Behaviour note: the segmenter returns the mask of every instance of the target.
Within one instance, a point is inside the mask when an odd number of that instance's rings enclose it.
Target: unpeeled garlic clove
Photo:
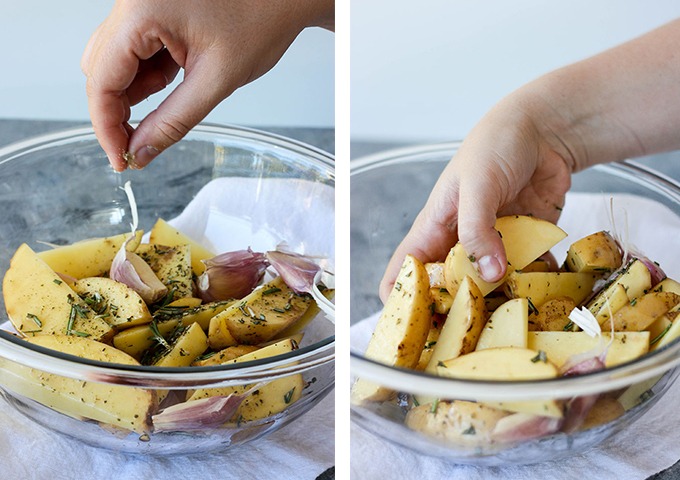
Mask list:
[[[557,432],[562,424],[562,418],[543,416],[527,413],[515,413],[500,419],[496,424],[491,434],[492,439],[501,443],[512,442],[519,442],[542,437]]]
[[[270,251],[265,254],[271,265],[281,277],[286,285],[298,294],[303,293],[312,293],[313,286],[315,285],[315,277],[321,270],[320,266],[302,255],[284,252],[276,250],[277,251]]]
[[[152,420],[155,432],[187,431],[211,428],[218,428],[231,419],[234,415],[246,396],[232,394],[227,396],[217,396],[188,401],[166,408],[159,413],[152,416]]]
[[[224,253],[203,262],[206,266],[205,272],[199,276],[196,283],[199,295],[205,302],[211,302],[245,297],[258,285],[262,278],[269,263],[264,254],[248,249]]]
[[[127,251],[124,245],[115,256],[110,269],[110,278],[126,285],[138,293],[147,304],[153,304],[165,296],[168,291],[167,287],[161,282],[148,264],[140,257],[135,253]]]

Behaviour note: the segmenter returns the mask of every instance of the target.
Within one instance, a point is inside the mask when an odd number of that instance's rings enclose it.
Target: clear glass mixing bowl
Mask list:
[[[351,169],[351,307],[350,366],[353,379],[364,378],[394,390],[398,395],[390,401],[351,405],[351,421],[380,437],[423,454],[444,458],[460,464],[489,465],[525,464],[568,457],[597,445],[627,428],[635,428],[634,421],[666,393],[678,375],[680,344],[676,341],[637,360],[598,372],[550,380],[515,382],[497,382],[452,379],[386,366],[363,356],[372,329],[366,327],[366,320],[381,310],[382,304],[378,296],[379,283],[391,254],[408,231],[416,215],[422,208],[437,178],[458,149],[459,142],[401,148],[354,160]],[[633,401],[623,415],[600,426],[570,434],[559,433],[526,442],[467,446],[446,441],[410,429],[404,424],[410,396],[423,395],[431,398],[488,401],[565,399],[591,394],[618,395],[627,390]],[[665,224],[669,230],[660,236],[670,239],[678,232],[680,213],[680,184],[633,161],[618,164],[600,165],[574,175],[572,186],[560,221],[570,222],[565,229],[571,242],[600,229],[612,230],[608,215],[597,215],[595,211],[609,208],[611,196],[621,219],[618,228],[625,231],[628,242],[661,264],[670,278],[679,279],[680,273],[676,250],[670,243],[660,250],[658,224]],[[569,243],[561,243],[552,250],[558,261],[563,260]],[[657,229],[647,226],[653,209]]]
[[[251,129],[229,126],[200,125],[145,169],[117,174],[110,168],[91,128],[78,128],[41,136],[0,148],[0,242],[0,275],[4,275],[13,252],[24,241],[37,251],[51,248],[45,244],[66,244],[85,239],[129,232],[131,219],[128,201],[121,185],[131,180],[139,212],[139,228],[148,231],[159,217],[169,221],[181,214],[202,188],[215,179],[231,178],[235,182],[256,182],[247,197],[238,199],[244,210],[209,212],[221,216],[230,216],[231,231],[218,233],[227,240],[235,236],[246,243],[233,248],[242,250],[253,244],[272,249],[282,240],[299,253],[327,255],[332,265],[334,257],[334,225],[333,210],[334,162],[332,155],[291,139]],[[65,415],[43,405],[24,395],[18,394],[0,380],[0,393],[19,413],[47,427],[93,445],[121,451],[160,455],[210,452],[249,442],[294,421],[318,403],[334,386],[334,325],[321,315],[310,323],[298,350],[282,355],[244,363],[209,367],[173,368],[114,365],[75,357],[32,345],[0,329],[0,361],[30,367],[40,374],[53,374],[87,382],[110,384],[123,397],[137,389],[183,391],[197,388],[253,384],[301,374],[305,385],[301,397],[276,414],[257,420],[244,422],[232,420],[217,428],[143,435],[112,429],[91,420]],[[192,218],[195,239],[201,241],[216,233],[199,230],[208,226],[201,211]],[[273,198],[269,193],[274,182],[293,185],[284,197]],[[0,323],[8,321],[2,304]]]

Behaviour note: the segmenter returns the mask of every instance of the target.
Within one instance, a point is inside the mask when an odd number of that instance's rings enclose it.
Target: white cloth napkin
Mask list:
[[[680,459],[680,383],[676,382],[656,404],[629,428],[607,443],[565,460],[524,466],[484,467],[457,465],[441,459],[421,455],[377,437],[353,423],[351,427],[351,470],[353,479],[412,478],[440,478],[473,480],[514,479],[553,479],[642,480],[671,466]],[[637,248],[659,263],[665,270],[669,277],[680,280],[680,220],[664,205],[632,195],[620,195],[613,196],[613,208],[617,233],[625,239],[634,238]],[[570,235],[552,250],[559,262],[564,259],[569,244],[579,238],[604,228],[613,233],[610,218],[610,197],[588,194],[569,194],[559,225]],[[368,342],[372,329],[371,323],[377,320],[374,316],[352,327],[350,335],[351,345],[362,352]],[[625,234],[626,217],[628,224],[629,235]]]
[[[203,455],[156,457],[103,450],[54,432],[28,420],[0,398],[0,479],[70,480],[150,479],[177,478],[182,475],[202,480],[257,479],[275,478],[290,479],[314,479],[334,465],[334,424],[335,412],[334,389],[320,403],[297,420],[268,436],[223,452]],[[219,252],[250,247],[257,251],[275,248],[279,242],[286,241],[293,250],[302,253],[328,255],[332,261],[334,250],[334,191],[331,187],[301,180],[219,178],[206,185],[180,216],[169,222],[199,241],[207,241]],[[253,222],[243,222],[242,218],[250,218]]]

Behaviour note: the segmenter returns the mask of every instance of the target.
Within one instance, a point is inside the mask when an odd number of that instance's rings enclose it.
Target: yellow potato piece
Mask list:
[[[157,400],[155,393],[145,389],[78,380],[47,373],[37,370],[0,358],[0,381],[4,387],[74,418],[86,418],[142,434],[150,431],[150,416],[156,410]],[[45,335],[27,339],[29,343],[88,359],[117,364],[130,365],[140,365],[133,358],[111,346],[83,337],[56,335]]]
[[[422,263],[411,255],[406,255],[392,290],[382,312],[365,353],[366,357],[387,365],[411,369],[417,366],[430,326],[430,319],[432,315],[430,308],[432,302],[429,293],[429,280],[427,272]],[[364,379],[358,379],[352,389],[352,402],[359,403],[370,401],[381,401],[389,398],[394,394],[391,390]]]
[[[85,240],[70,245],[60,246],[37,254],[55,272],[79,279],[82,278],[100,276],[109,271],[114,257],[131,234],[127,233],[114,236]],[[125,247],[130,251],[134,251],[141,241],[144,231],[135,231],[135,238]]]
[[[81,279],[75,282],[72,287],[90,307],[108,323],[116,328],[123,329],[148,323],[153,319],[147,306],[138,293],[133,290],[126,285],[106,277],[91,277]]]
[[[565,262],[565,266],[572,272],[598,273],[602,274],[614,271],[621,266],[622,258],[619,248],[615,241],[607,231],[600,231],[585,237],[573,243],[569,248]]]
[[[135,251],[151,268],[158,278],[168,289],[168,291],[172,291],[174,300],[192,296],[193,290],[193,278],[191,258],[191,250],[188,244],[184,245],[166,246],[155,244],[142,244]]]
[[[537,308],[547,301],[559,297],[569,297],[578,305],[591,295],[593,286],[598,277],[590,273],[560,272],[511,272],[507,278],[505,290],[509,298],[526,298]]]
[[[202,329],[197,323],[193,323],[187,328],[171,346],[171,349],[163,354],[158,360],[154,362],[154,366],[167,367],[185,367],[189,366],[201,355],[208,349],[208,342],[207,337]]]
[[[150,233],[150,243],[155,244],[171,246],[184,245],[189,245],[191,250],[191,261],[192,269],[195,275],[201,275],[205,270],[205,266],[202,261],[213,257],[216,255],[197,242],[185,235],[162,219],[158,219],[156,223],[153,227]]]
[[[528,320],[528,301],[524,298],[510,300],[499,307],[494,312],[486,323],[481,333],[476,346],[476,350],[499,347],[514,347],[527,348]]]

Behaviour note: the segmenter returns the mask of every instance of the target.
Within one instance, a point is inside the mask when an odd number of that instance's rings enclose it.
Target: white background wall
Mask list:
[[[0,59],[0,118],[12,118],[89,120],[85,93],[85,79],[79,67],[81,54],[91,34],[106,16],[113,5],[113,0],[0,0],[0,44],[2,48]],[[334,35],[330,32],[316,28],[304,31],[276,67],[265,76],[238,91],[223,103],[208,117],[208,121],[256,126],[309,126],[332,127],[334,122]],[[133,110],[133,118],[139,119],[157,106],[161,99],[156,95]]]
[[[586,57],[638,35],[680,15],[680,0],[572,0],[568,1],[524,0],[420,0],[351,0],[351,135],[353,140],[414,142],[460,140],[492,105],[519,86],[548,71]]]

